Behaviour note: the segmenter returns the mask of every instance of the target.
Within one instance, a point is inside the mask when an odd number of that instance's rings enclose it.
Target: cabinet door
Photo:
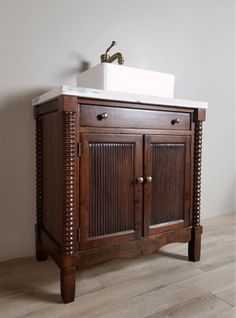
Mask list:
[[[142,175],[142,164],[143,160],[142,156],[143,148],[141,135],[102,134],[85,133],[81,134],[82,150],[80,172],[80,250],[91,248],[108,244],[113,244],[135,239],[141,237],[142,225],[142,185],[136,183],[136,179]]]
[[[145,160],[144,175],[153,178],[146,181],[144,185],[144,235],[150,235],[180,228],[189,225],[190,216],[191,186],[191,136],[163,135],[147,135],[145,138]]]

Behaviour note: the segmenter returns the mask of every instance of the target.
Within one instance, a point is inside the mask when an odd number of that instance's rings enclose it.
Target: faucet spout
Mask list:
[[[122,54],[119,52],[116,53],[111,56],[109,56],[107,62],[110,63],[114,62],[116,60],[119,62],[117,63],[121,65],[125,62],[124,61]]]
[[[111,63],[115,61],[116,59],[120,65],[124,63],[124,59],[121,53],[119,52],[116,53],[111,56],[108,53],[111,48],[115,45],[116,45],[116,42],[114,41],[112,41],[112,43],[106,51],[105,54],[103,54],[100,56],[102,64],[103,63]]]

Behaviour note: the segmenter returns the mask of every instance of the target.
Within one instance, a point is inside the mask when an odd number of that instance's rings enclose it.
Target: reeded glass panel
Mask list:
[[[93,237],[115,233],[134,229],[134,188],[133,184],[134,176],[134,158],[135,144],[131,143],[89,143],[89,181],[90,185],[89,202],[89,237]]]
[[[151,146],[152,170],[152,178],[153,176],[152,186],[151,221],[151,225],[174,221],[184,218],[184,184],[185,176],[185,143],[152,143]]]

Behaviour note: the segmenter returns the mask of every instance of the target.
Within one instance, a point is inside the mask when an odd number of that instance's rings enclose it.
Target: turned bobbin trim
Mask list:
[[[76,148],[76,137],[75,116],[75,112],[62,112],[63,120],[63,185],[64,189],[63,208],[63,238],[62,255],[73,256],[75,251],[76,233],[76,222],[75,187],[75,170]]]
[[[194,168],[193,189],[193,226],[197,226],[200,225],[200,221],[201,201],[201,172],[202,150],[202,121],[196,121],[195,124],[195,129],[194,150]]]
[[[41,226],[43,221],[43,215],[42,211],[43,207],[43,151],[42,124],[43,126],[42,118],[38,117],[40,118],[36,118],[36,219],[37,225]]]

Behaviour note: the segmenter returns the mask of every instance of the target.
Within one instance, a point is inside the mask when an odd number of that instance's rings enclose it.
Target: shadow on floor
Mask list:
[[[172,258],[182,260],[188,261],[188,256],[174,253],[166,252],[168,251],[159,250],[158,253],[159,255],[164,256],[170,258]]]

